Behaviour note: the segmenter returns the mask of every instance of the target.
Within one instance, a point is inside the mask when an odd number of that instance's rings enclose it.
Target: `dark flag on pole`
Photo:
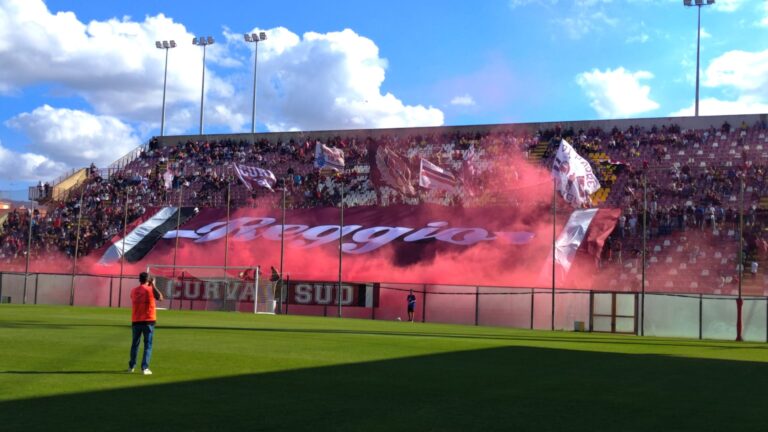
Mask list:
[[[450,172],[424,159],[421,159],[419,181],[419,185],[427,189],[441,189],[450,192],[455,191],[458,183],[456,177]]]
[[[385,146],[381,145],[376,149],[375,156],[375,172],[379,175],[373,177],[374,182],[390,186],[394,188],[404,195],[411,196],[416,195],[416,191],[413,184],[412,172],[406,158]]]
[[[275,175],[269,170],[244,165],[234,164],[235,170],[239,178],[249,190],[253,190],[255,185],[256,186],[262,187],[274,192],[273,187],[277,182]]]

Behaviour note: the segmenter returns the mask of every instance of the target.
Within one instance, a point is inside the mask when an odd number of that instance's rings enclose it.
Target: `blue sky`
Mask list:
[[[13,189],[41,179],[53,179],[68,169],[95,162],[103,167],[159,132],[164,52],[154,47],[154,40],[175,39],[179,46],[170,51],[166,134],[195,133],[198,129],[202,52],[190,43],[193,35],[213,36],[217,41],[207,52],[205,132],[250,132],[253,44],[244,44],[241,33],[265,30],[269,39],[259,44],[257,129],[261,131],[475,124],[686,115],[692,112],[695,68],[696,10],[677,0],[568,0],[402,1],[254,2],[221,0],[209,3],[146,0],[91,2],[68,0],[0,0],[0,165],[0,189]],[[703,9],[701,114],[768,112],[768,0],[721,0]]]

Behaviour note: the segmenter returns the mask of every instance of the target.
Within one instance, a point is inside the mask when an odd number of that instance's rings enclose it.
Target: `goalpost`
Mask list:
[[[259,266],[204,266],[148,264],[147,273],[155,279],[155,285],[170,303],[169,308],[205,310],[236,311],[275,314],[275,291],[276,285],[269,280],[261,277]]]

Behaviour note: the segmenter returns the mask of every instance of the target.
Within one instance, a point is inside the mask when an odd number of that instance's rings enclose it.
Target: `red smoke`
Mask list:
[[[403,243],[401,238],[370,253],[357,255],[343,253],[343,280],[350,282],[384,282],[528,287],[551,287],[551,259],[553,230],[551,208],[553,189],[549,171],[541,166],[530,164],[518,155],[492,154],[496,166],[504,167],[505,176],[491,183],[492,190],[486,188],[487,196],[501,197],[506,204],[471,208],[473,202],[468,202],[466,209],[461,207],[413,206],[408,210],[410,222],[392,220],[387,222],[387,226],[403,225],[418,230],[430,221],[448,221],[451,227],[462,225],[496,230],[533,232],[535,236],[530,243],[518,245],[498,240],[468,246],[427,243]],[[339,266],[338,239],[309,250],[290,246],[292,239],[286,235],[283,271],[294,280],[337,280]],[[280,268],[280,242],[261,239],[242,241],[233,240],[243,231],[234,227],[229,234],[228,266],[260,266],[265,271],[271,266]],[[176,257],[176,265],[224,265],[224,238],[199,245],[187,239],[180,239]],[[175,239],[159,240],[152,252],[138,264],[125,264],[124,273],[129,274],[143,271],[147,264],[172,264]],[[232,209],[230,221],[245,216],[268,216],[276,219],[275,226],[280,224],[280,213],[273,205],[263,209]],[[298,215],[325,212],[324,224],[338,224],[337,209],[313,209],[290,212],[286,224],[309,223],[293,219]],[[589,287],[594,268],[581,269],[573,267],[568,278],[568,286]],[[78,266],[80,271],[119,273],[119,263],[106,267],[96,264],[97,257],[90,258]],[[560,200],[555,230],[558,235],[571,210]],[[182,229],[199,228],[201,223],[194,218]],[[216,220],[225,221],[226,211],[219,208]],[[350,218],[348,210],[345,228],[359,221]],[[343,236],[343,243],[351,242],[352,233]],[[556,282],[562,288],[566,281],[561,278]],[[414,251],[419,251],[418,259],[413,259]],[[482,191],[475,191],[476,198],[482,196]],[[413,219],[420,220],[422,224],[413,223]],[[365,229],[372,226],[361,223]]]

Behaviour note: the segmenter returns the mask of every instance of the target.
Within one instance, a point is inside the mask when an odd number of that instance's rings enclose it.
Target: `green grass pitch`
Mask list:
[[[560,430],[575,431],[768,430],[768,345],[760,344],[650,338],[582,333],[554,332],[415,323],[210,312],[159,311],[151,376],[125,373],[130,339],[130,310],[114,309],[1,305],[0,310],[0,431],[203,431],[242,430],[417,431]]]

